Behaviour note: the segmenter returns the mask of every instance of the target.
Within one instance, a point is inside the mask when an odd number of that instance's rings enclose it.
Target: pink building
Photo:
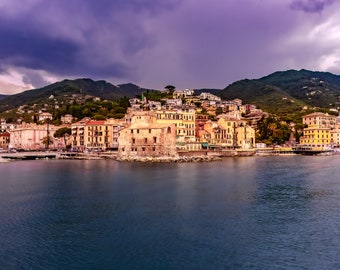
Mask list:
[[[14,128],[10,130],[10,148],[20,149],[27,150],[42,150],[46,147],[43,143],[43,139],[49,135],[52,139],[53,143],[48,147],[51,149],[60,149],[65,147],[63,138],[54,138],[53,136],[56,130],[62,127],[60,126],[49,125],[43,124],[45,125],[29,124],[22,124],[24,125],[19,125]]]

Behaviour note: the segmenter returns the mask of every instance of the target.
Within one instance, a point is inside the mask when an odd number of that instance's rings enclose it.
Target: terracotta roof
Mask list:
[[[2,137],[6,137],[10,136],[10,133],[6,131],[7,132],[4,132],[0,133],[1,138]]]
[[[85,124],[88,125],[104,125],[106,121],[104,120],[90,120]]]

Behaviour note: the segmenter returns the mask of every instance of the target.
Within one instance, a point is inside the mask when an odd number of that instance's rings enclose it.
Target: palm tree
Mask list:
[[[45,146],[45,148],[46,150],[50,147],[48,146],[53,144],[53,138],[50,136],[47,136],[43,137],[41,141],[42,141],[42,142]]]

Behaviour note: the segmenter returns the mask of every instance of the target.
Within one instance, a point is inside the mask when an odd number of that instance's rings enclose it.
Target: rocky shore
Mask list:
[[[215,156],[211,156],[204,155],[200,156],[190,156],[170,157],[135,157],[121,158],[117,158],[118,161],[135,162],[143,162],[160,163],[165,162],[163,163],[170,162],[180,163],[193,162],[204,162],[217,161],[221,161],[222,159],[221,157]]]

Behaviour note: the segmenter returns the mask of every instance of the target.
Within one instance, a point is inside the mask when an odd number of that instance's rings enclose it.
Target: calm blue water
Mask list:
[[[0,269],[196,269],[340,269],[340,156],[319,157],[289,156],[285,157],[267,157],[229,158],[221,162],[168,164],[122,163],[110,160],[96,161],[76,161],[54,160],[0,163]]]

